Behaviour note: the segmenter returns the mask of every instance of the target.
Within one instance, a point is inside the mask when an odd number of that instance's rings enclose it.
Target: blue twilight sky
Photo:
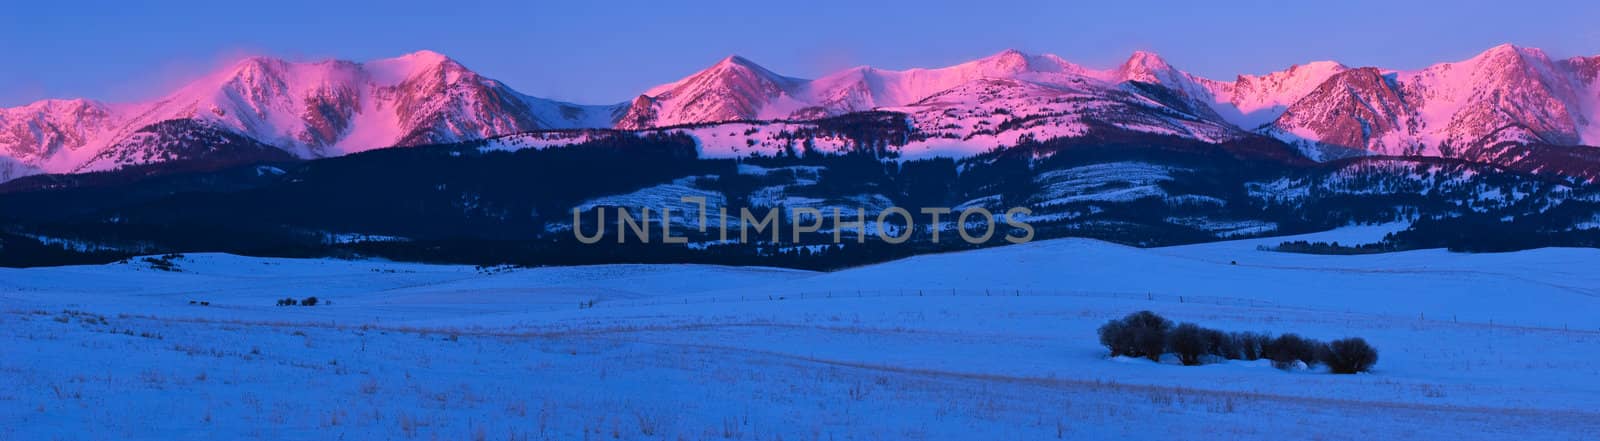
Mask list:
[[[1195,2],[1124,1],[950,2],[887,0],[811,0],[776,3],[752,1],[429,1],[395,0],[365,4],[330,0],[218,1],[164,1],[148,6],[126,1],[13,0],[0,15],[0,106],[14,106],[42,98],[79,96],[114,101],[148,99],[243,55],[262,54],[295,59],[374,59],[425,49],[443,52],[475,70],[531,95],[595,104],[624,101],[653,85],[674,80],[736,52],[786,76],[811,77],[836,69],[865,64],[894,69],[952,64],[1011,48],[1058,55],[1092,67],[1111,67],[1139,48],[1160,53],[1178,68],[1216,78],[1231,78],[1238,73],[1261,73],[1312,60],[1333,59],[1349,64],[1405,69],[1465,58],[1501,42],[1538,47],[1557,57],[1600,54],[1600,1],[1445,1],[1413,3],[1388,0]]]

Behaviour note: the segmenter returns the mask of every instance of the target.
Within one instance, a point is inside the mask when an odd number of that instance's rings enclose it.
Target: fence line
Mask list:
[[[746,303],[772,301],[818,300],[860,298],[929,297],[1038,297],[1125,299],[1227,306],[1276,307],[1277,303],[1263,300],[1210,296],[1176,295],[1145,292],[1048,289],[946,288],[882,288],[878,289],[798,291],[767,294],[756,293],[740,295],[695,296],[637,301],[615,300],[599,300],[580,303],[580,309],[597,308],[621,308],[668,305],[705,305],[723,303]]]

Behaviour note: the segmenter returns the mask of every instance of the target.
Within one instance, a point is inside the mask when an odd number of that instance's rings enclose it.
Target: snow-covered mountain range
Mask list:
[[[1500,45],[1466,61],[1439,64],[1415,71],[1389,71],[1373,68],[1349,69],[1332,76],[1289,107],[1265,131],[1283,139],[1312,145],[1391,155],[1446,156],[1493,162],[1496,145],[1510,142],[1558,145],[1600,145],[1600,85],[1595,80],[1600,57],[1578,57],[1555,61],[1538,49]]]
[[[395,58],[361,63],[331,60],[306,64],[262,57],[249,57],[149,103],[111,104],[84,99],[42,101],[15,108],[0,109],[0,153],[27,167],[47,172],[85,172],[176,159],[171,149],[193,134],[148,129],[166,121],[187,120],[194,129],[239,134],[302,159],[335,156],[376,148],[457,141],[531,130],[609,125],[611,108],[577,105],[525,96],[438,53],[422,51]]]
[[[1230,81],[1205,78],[1176,69],[1154,53],[1136,52],[1119,66],[1102,69],[1080,66],[1055,55],[1034,55],[1012,50],[949,67],[895,71],[862,66],[807,80],[784,76],[736,55],[685,78],[649,89],[631,101],[612,105],[579,105],[527,96],[429,50],[365,63],[330,61],[302,63],[253,56],[149,103],[110,104],[84,99],[43,101],[0,111],[0,181],[30,174],[96,171],[171,160],[198,159],[221,163],[237,158],[261,158],[264,153],[240,140],[218,144],[217,137],[231,133],[298,158],[330,157],[377,148],[470,140],[524,132],[606,128],[629,130],[763,120],[803,121],[873,110],[907,114],[913,130],[902,152],[962,156],[1032,140],[1078,137],[1103,126],[1215,143],[1262,134],[1286,141],[1318,161],[1364,154],[1438,156],[1501,164],[1534,162],[1530,170],[1565,170],[1560,164],[1538,165],[1534,146],[1600,145],[1600,57],[1553,59],[1538,49],[1501,45],[1468,59],[1408,72],[1319,61],[1261,75],[1241,75]],[[1563,158],[1594,156],[1564,151]]]

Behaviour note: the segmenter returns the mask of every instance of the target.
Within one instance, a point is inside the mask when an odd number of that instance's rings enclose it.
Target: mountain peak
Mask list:
[[[1003,50],[995,54],[962,65],[967,66],[975,65],[981,67],[980,71],[990,75],[1010,75],[1026,73],[1052,73],[1078,69],[1070,63],[1054,55],[1034,55],[1014,48]]]
[[[1522,48],[1512,43],[1507,42],[1492,47],[1486,50],[1485,53],[1509,52],[1520,51]]]
[[[748,67],[759,67],[756,63],[740,55],[735,54],[731,54],[722,59],[713,66],[735,66]]]
[[[361,63],[362,68],[378,82],[382,84],[395,84],[422,73],[443,65],[447,71],[466,72],[471,72],[451,58],[435,51],[427,50],[420,50],[391,58],[379,59]]]
[[[1324,60],[1320,61],[1314,61],[1302,64],[1291,65],[1288,71],[1292,72],[1303,69],[1311,69],[1319,71],[1341,71],[1347,69],[1347,66],[1335,61],[1329,60]]]
[[[1162,57],[1155,53],[1141,50],[1138,50],[1133,52],[1127,60],[1122,65],[1124,70],[1142,69],[1150,71],[1171,69],[1171,66]]]
[[[1548,56],[1540,49],[1536,48],[1518,46],[1510,43],[1505,43],[1490,48],[1486,50],[1474,57],[1468,61],[1489,60],[1498,63],[1511,62],[1520,63],[1526,60],[1547,60]]]
[[[1135,50],[1130,55],[1128,62],[1157,63],[1165,64],[1165,60],[1158,54],[1153,52],[1142,50]]]
[[[1017,57],[1026,57],[1030,55],[1018,49],[1012,48],[1007,48],[990,57],[996,59],[1000,58]]]
[[[463,68],[457,61],[441,53],[429,50],[419,50],[396,57],[378,60],[367,64],[385,64],[392,67],[399,67],[403,70],[412,71],[426,69],[442,65]]]
[[[1116,79],[1120,81],[1134,81],[1161,84],[1170,84],[1175,78],[1177,71],[1161,57],[1154,53],[1140,50],[1133,52],[1130,56],[1116,71]]]
[[[983,58],[978,61],[994,64],[1021,65],[1025,66],[1031,55],[1014,48],[1009,48]]]
[[[270,68],[285,63],[285,60],[263,55],[253,55],[244,57],[233,63],[232,68],[228,70],[236,74],[253,71],[258,71]]]
[[[772,81],[779,82],[785,80],[785,78],[742,56],[734,54],[723,58],[713,65],[685,79],[689,80],[698,77],[720,77],[730,75],[742,76],[749,75],[766,78]]]
[[[657,86],[648,90],[642,95],[649,100],[636,99],[619,121],[618,128],[635,129],[661,125],[755,119],[769,102],[807,81],[781,76],[739,55],[730,55],[720,60],[716,64],[677,81]]]
[[[48,98],[18,107],[18,109],[32,109],[55,108],[76,109],[101,105],[99,102],[83,98]],[[7,109],[0,109],[2,111]]]
[[[409,60],[414,62],[434,64],[453,60],[445,55],[431,50],[423,49],[400,56],[399,59]]]
[[[265,56],[249,56],[235,62],[231,68],[214,73],[210,80],[202,79],[188,86],[200,90],[210,90],[215,87],[234,87],[255,92],[263,92],[281,89],[282,84],[288,77],[287,73],[291,67],[289,63],[281,59]],[[233,86],[220,86],[229,83]]]

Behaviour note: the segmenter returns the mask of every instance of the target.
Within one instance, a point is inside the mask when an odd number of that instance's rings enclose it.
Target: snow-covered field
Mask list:
[[[164,272],[147,263],[0,271],[0,439],[721,439],[752,440],[1049,439],[1593,439],[1600,427],[1600,296],[1599,249],[1546,249],[1504,254],[1456,254],[1432,250],[1360,256],[1316,256],[1256,251],[1277,237],[1147,250],[1073,239],[920,257],[831,273],[687,265],[622,265],[504,270],[367,261],[263,259],[201,253],[173,260],[180,272]],[[1102,322],[1142,309],[1224,330],[1294,332],[1319,339],[1363,336],[1382,353],[1374,373],[1357,375],[1278,370],[1252,361],[1193,366],[1106,357],[1093,332]],[[1393,226],[1346,229],[1287,239],[1369,241]],[[311,296],[332,304],[274,307],[279,298]]]

